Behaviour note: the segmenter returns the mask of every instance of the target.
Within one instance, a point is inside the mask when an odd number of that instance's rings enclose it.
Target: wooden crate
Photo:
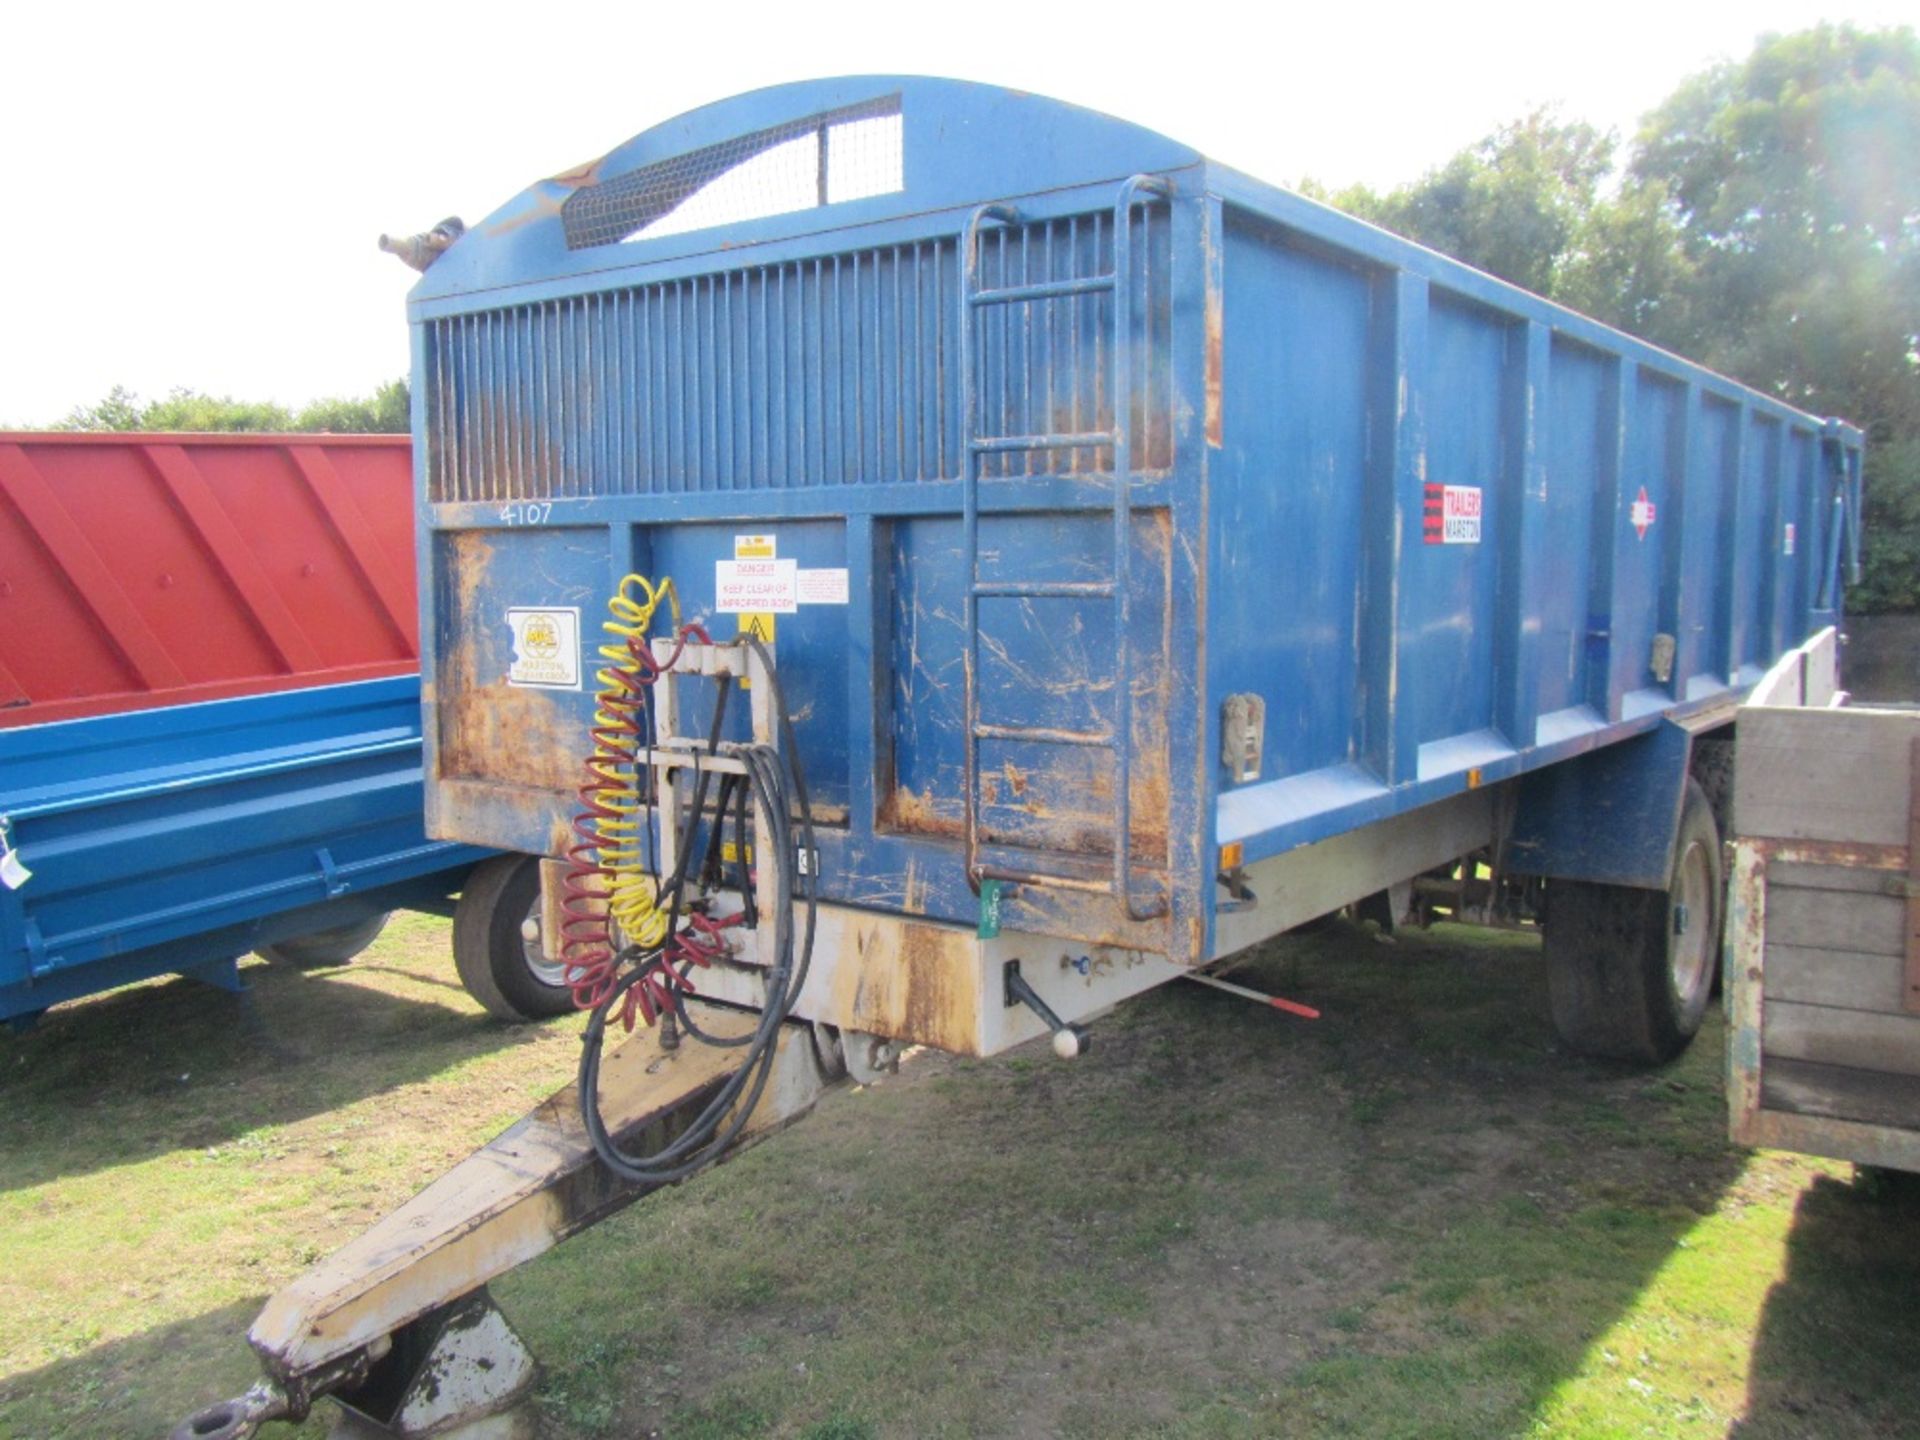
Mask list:
[[[1731,1036],[1728,1050],[1731,1129],[1735,1141],[1920,1171],[1920,892],[1914,866],[1920,843],[1920,711],[1848,707],[1834,691],[1831,631],[1778,665],[1739,712],[1726,949]]]

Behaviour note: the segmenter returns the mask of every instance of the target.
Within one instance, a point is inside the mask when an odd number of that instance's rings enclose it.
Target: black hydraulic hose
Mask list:
[[[634,985],[658,967],[674,968],[665,947],[641,956],[587,1019],[578,1079],[583,1122],[597,1155],[613,1172],[631,1183],[660,1185],[686,1178],[724,1153],[747,1123],[771,1076],[779,1031],[798,999],[810,969],[816,924],[818,867],[809,799],[790,714],[764,645],[749,636],[748,643],[762,661],[779,720],[782,748],[754,744],[738,750],[746,774],[736,783],[743,889],[752,897],[745,856],[748,793],[768,823],[757,864],[772,866],[774,943],[759,1023],[746,1037],[718,1037],[702,1030],[689,1019],[681,989],[672,985],[674,1013],[691,1036],[711,1044],[749,1047],[750,1054],[677,1138],[648,1155],[624,1151],[607,1131],[599,1106],[598,1081],[608,1019]],[[692,806],[672,876],[661,884],[661,897],[669,903],[668,945],[677,931],[686,874],[704,804],[709,772],[698,770]],[[728,681],[722,680],[708,751],[716,750],[728,692]],[[795,951],[794,907],[803,893],[807,908],[804,937]],[[797,864],[792,822],[796,802],[801,822],[804,864]],[[715,817],[715,829],[724,824],[724,811]],[[678,972],[684,979],[690,960]]]

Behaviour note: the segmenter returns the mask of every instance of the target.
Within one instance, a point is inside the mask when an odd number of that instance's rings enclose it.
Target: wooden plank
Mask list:
[[[1838,633],[1836,627],[1825,628],[1802,648],[1805,658],[1801,673],[1802,704],[1811,707],[1824,707],[1830,704],[1839,690],[1838,677]]]
[[[1905,899],[1908,892],[1908,879],[1905,869],[1887,870],[1856,865],[1813,864],[1775,859],[1769,863],[1768,874],[1769,883],[1775,886],[1858,894],[1873,894]],[[1903,852],[1889,851],[1890,855],[1901,856]]]
[[[1888,1015],[1815,1005],[1767,1001],[1763,1021],[1763,1048],[1768,1064],[1777,1059],[1801,1060],[1904,1075],[1920,1075],[1920,1016]]]
[[[1903,847],[1907,846],[1912,738],[1920,732],[1920,716],[1889,711],[1834,709],[1810,710],[1746,708],[1741,711],[1737,741],[1734,793],[1734,829],[1738,835]]]
[[[1920,1013],[1920,734],[1916,734],[1909,745],[1908,850],[1904,984],[1904,1008],[1909,1013]]]
[[[1906,902],[1889,896],[1806,889],[1769,885],[1767,937],[1770,952],[1776,946],[1796,946],[1906,958],[1905,932]]]
[[[1876,1126],[1825,1117],[1809,1117],[1763,1109],[1748,1113],[1736,1123],[1734,1139],[1742,1144],[1835,1158],[1862,1164],[1920,1172],[1920,1133],[1894,1127]]]
[[[1814,1004],[1884,1014],[1901,1014],[1904,1010],[1904,972],[1901,960],[1893,956],[1769,943],[1765,960],[1765,998],[1768,1003],[1780,1001]]]
[[[1888,1074],[1776,1057],[1766,1065],[1763,1077],[1763,1102],[1768,1109],[1920,1131],[1920,1077]]]

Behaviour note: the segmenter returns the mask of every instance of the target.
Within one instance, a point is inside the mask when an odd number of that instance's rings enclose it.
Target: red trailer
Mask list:
[[[416,673],[418,664],[410,442],[406,436],[314,436],[0,433],[0,726],[16,726],[278,690]]]

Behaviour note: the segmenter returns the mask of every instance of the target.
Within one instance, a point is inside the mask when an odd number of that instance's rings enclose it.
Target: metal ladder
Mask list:
[[[1172,196],[1167,180],[1136,174],[1123,183],[1113,209],[1113,267],[1109,273],[982,289],[979,283],[979,234],[984,224],[1018,225],[1018,212],[1004,202],[981,205],[969,218],[962,237],[959,349],[964,445],[962,460],[963,550],[966,583],[964,617],[965,857],[969,884],[977,890],[984,879],[1068,888],[1116,896],[1131,921],[1154,920],[1169,913],[1165,894],[1141,905],[1132,888],[1130,590],[1132,463],[1131,443],[1132,357],[1129,339],[1132,211],[1140,204]],[[1113,294],[1111,430],[996,436],[982,435],[976,375],[975,315],[984,307],[1034,302],[1104,292]],[[1087,731],[983,723],[980,713],[979,679],[980,651],[979,600],[986,598],[1064,598],[1110,599],[1113,607],[1117,654],[1111,728]],[[1080,448],[1111,447],[1113,574],[1098,581],[981,581],[979,572],[980,464],[985,455]],[[981,863],[980,743],[989,739],[1101,749],[1114,756],[1114,835],[1112,876],[1106,880]]]

